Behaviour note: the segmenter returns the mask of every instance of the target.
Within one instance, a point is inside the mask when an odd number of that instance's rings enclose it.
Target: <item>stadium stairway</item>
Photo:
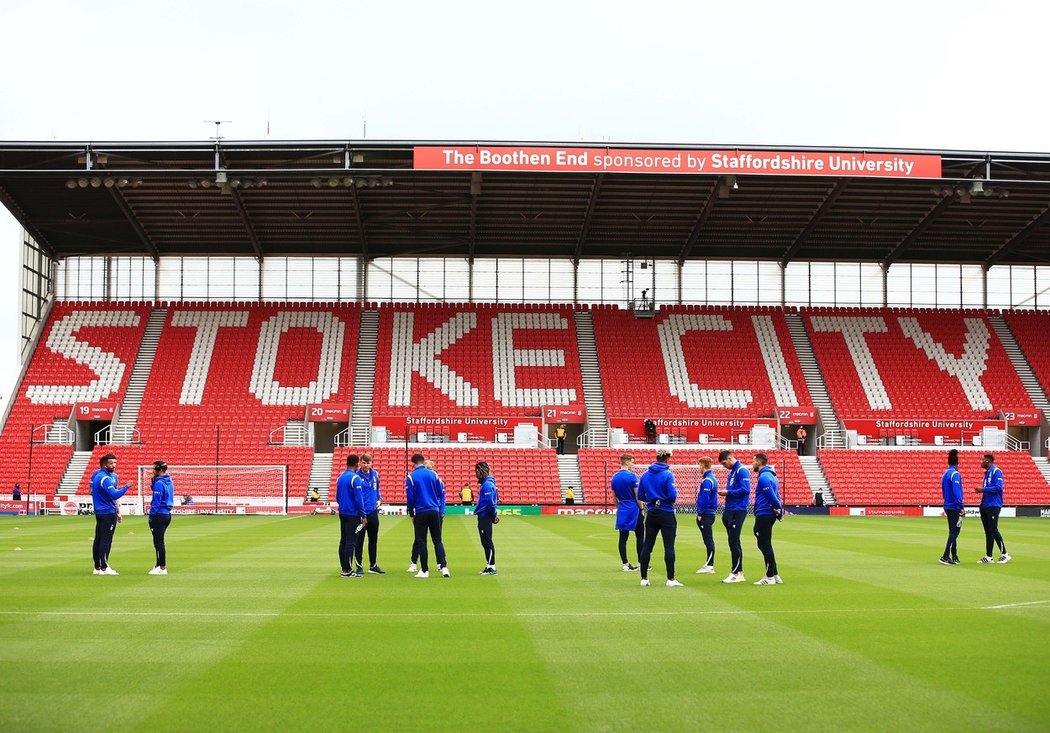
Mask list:
[[[64,495],[72,495],[76,494],[87,469],[93,452],[90,450],[86,451],[73,451],[59,484],[57,493]]]
[[[816,456],[808,456],[804,455],[799,457],[800,464],[811,489],[815,495],[818,493],[822,494],[825,505],[830,505],[835,503],[835,497],[826,476],[820,463]]]
[[[573,487],[575,501],[578,503],[585,503],[579,462],[577,454],[557,455],[557,461],[561,492],[564,501],[566,491],[569,486]]]
[[[111,428],[111,443],[115,445],[130,445],[133,441],[133,432],[136,427],[143,397],[157,351],[167,314],[167,308],[153,308],[150,312],[145,330],[136,355],[135,361],[118,415]]]
[[[988,318],[1020,380],[1033,403],[1042,414],[1045,422],[1050,422],[1050,400],[1021,349],[1012,331],[1002,315],[998,314],[989,314]]]
[[[814,405],[817,409],[821,427],[824,432],[824,447],[845,447],[845,436],[840,432],[838,417],[832,404],[823,375],[818,364],[801,315],[797,313],[785,312],[784,316]]]
[[[325,502],[329,501],[330,486],[332,477],[333,457],[333,453],[314,453],[311,465],[310,474],[308,484],[308,491],[316,488],[318,492],[320,501]]]
[[[352,405],[350,428],[352,444],[367,445],[370,441],[371,422],[374,402],[374,393],[376,366],[376,358],[379,330],[380,311],[374,309],[363,309],[361,313],[357,347],[357,360]]]
[[[1050,483],[1050,458],[1033,456],[1033,461],[1037,468],[1049,485]]]
[[[604,440],[599,439],[599,445],[608,445],[609,425],[605,404],[592,316],[590,310],[578,310],[574,312],[585,406],[587,411],[587,428],[599,431],[604,434]]]

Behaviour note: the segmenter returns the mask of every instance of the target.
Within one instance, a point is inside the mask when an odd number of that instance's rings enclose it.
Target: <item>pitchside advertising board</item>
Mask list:
[[[941,157],[937,155],[828,151],[663,149],[643,149],[603,147],[450,145],[414,147],[414,168],[418,170],[442,170],[670,174],[757,175],[880,177],[918,179],[942,177]]]

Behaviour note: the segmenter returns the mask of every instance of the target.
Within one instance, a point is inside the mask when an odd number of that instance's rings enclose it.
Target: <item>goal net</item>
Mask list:
[[[676,513],[695,513],[697,493],[705,471],[700,464],[672,464],[668,467],[674,476],[678,497],[676,504]],[[711,467],[719,489],[726,488],[729,471],[716,462]],[[782,463],[771,460],[769,465],[775,469],[782,483],[786,468]],[[621,468],[619,462],[606,462],[605,473],[610,477]],[[748,462],[744,464],[750,472],[752,492],[756,484],[756,474],[751,468],[751,464]],[[634,471],[640,477],[647,469],[649,464],[641,465],[635,462]],[[605,504],[615,504],[615,498],[612,494],[611,489],[607,489]],[[725,497],[719,497],[717,513],[722,513]],[[780,493],[783,500],[783,484]],[[753,502],[754,494],[752,493],[751,500]],[[748,511],[752,511],[750,505]]]
[[[286,514],[288,505],[287,482],[287,466],[281,465],[169,465],[167,473],[172,477],[175,503],[172,513],[188,514]],[[140,512],[148,512],[152,496],[153,465],[138,466],[138,494]]]

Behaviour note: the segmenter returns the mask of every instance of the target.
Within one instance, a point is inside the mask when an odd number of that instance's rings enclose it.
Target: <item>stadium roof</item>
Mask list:
[[[489,257],[493,256],[610,257],[713,259],[916,261],[997,264],[1050,264],[1050,154],[955,151],[779,147],[380,141],[212,141],[196,142],[0,142],[0,200],[43,247],[56,257],[109,254],[165,256],[214,254],[252,256],[324,255]],[[663,173],[590,170],[432,169],[417,165],[419,149],[479,149],[483,147],[520,150],[656,151],[668,154],[728,150],[737,155],[821,156],[939,158],[935,175],[885,177],[834,175],[776,175],[724,169],[718,173]]]

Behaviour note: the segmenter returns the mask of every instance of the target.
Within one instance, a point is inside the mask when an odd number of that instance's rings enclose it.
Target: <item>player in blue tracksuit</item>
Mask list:
[[[499,522],[498,509],[498,494],[494,477],[490,474],[490,466],[483,461],[475,464],[476,476],[479,482],[478,496],[475,511],[481,544],[485,555],[486,565],[480,575],[493,575],[497,574],[495,552],[493,541],[493,525]]]
[[[728,583],[736,583],[745,581],[742,564],[743,558],[742,546],[740,539],[750,500],[751,482],[749,470],[739,462],[729,450],[722,450],[719,455],[719,463],[729,470],[726,487],[718,491],[719,495],[725,497],[725,502],[722,519],[726,532],[731,555],[732,566],[729,575],[721,582]]]
[[[964,508],[962,479],[958,469],[958,450],[953,449],[948,452],[948,468],[942,476],[942,482],[943,507],[947,519],[949,533],[944,552],[939,561],[942,565],[955,565],[960,563],[957,551],[957,539],[961,531],[962,521]]]
[[[92,550],[94,566],[94,575],[118,575],[117,571],[109,566],[108,561],[116,524],[121,521],[121,513],[117,501],[131,488],[129,483],[118,488],[119,480],[115,472],[117,461],[114,454],[108,453],[100,458],[100,468],[92,475],[91,482],[92,498],[96,524]]]
[[[171,477],[167,472],[169,466],[162,460],[156,460],[153,465],[154,472],[151,487],[153,493],[150,506],[148,524],[152,535],[156,558],[155,567],[148,573],[152,575],[167,575],[166,559],[165,535],[171,520],[171,510],[174,505],[174,487]]]
[[[675,513],[677,494],[673,473],[669,469],[667,462],[671,455],[670,448],[658,448],[655,461],[642,475],[639,481],[638,498],[647,503],[647,510],[645,524],[645,540],[639,562],[642,586],[648,586],[649,582],[647,577],[651,555],[655,545],[657,534],[662,536],[667,577],[666,586],[671,587],[682,586],[675,578],[675,543],[677,524]]]
[[[362,501],[365,488],[365,482],[358,472],[360,460],[357,454],[349,454],[346,461],[346,468],[337,481],[337,498],[340,527],[339,559],[342,577],[361,577],[363,573],[354,570],[352,563],[354,558],[358,535],[367,523],[367,508]]]
[[[753,531],[765,562],[765,576],[754,584],[759,585],[773,585],[782,583],[778,570],[772,543],[772,530],[775,522],[782,517],[783,507],[779,494],[779,482],[773,466],[768,465],[768,456],[764,453],[756,453],[753,458],[752,468],[757,474],[754,502],[755,523]]]
[[[627,553],[627,544],[630,533],[635,532],[636,555],[640,560],[643,550],[645,533],[644,526],[643,504],[638,500],[637,491],[639,483],[637,475],[633,472],[634,460],[633,455],[623,454],[620,458],[621,469],[612,476],[610,483],[612,491],[617,501],[615,528],[619,533],[618,548],[624,572],[638,571],[638,566],[629,563]]]
[[[378,472],[372,467],[372,456],[368,453],[360,455],[360,466],[358,472],[364,482],[364,487],[362,493],[362,501],[366,514],[366,525],[363,531],[367,534],[369,565],[369,574],[382,574],[386,573],[377,565],[377,549],[379,528],[380,524],[379,511],[382,501]],[[361,572],[363,561],[364,543],[363,538],[355,546],[356,571]]]
[[[425,460],[422,454],[417,453],[412,456],[413,470],[406,478],[406,496],[408,511],[414,525],[415,541],[419,554],[420,568],[415,577],[429,578],[429,555],[426,543],[428,531],[433,543],[439,569],[444,577],[450,577],[442,540],[441,523],[445,508],[445,493],[443,485],[435,472],[424,465]]]
[[[983,564],[993,563],[992,553],[994,545],[998,545],[1000,556],[998,562],[1004,564],[1010,561],[1011,557],[1007,552],[1003,538],[998,529],[998,520],[1003,504],[1003,498],[1004,478],[1003,473],[995,464],[995,456],[989,453],[983,456],[981,465],[985,470],[982,486],[976,489],[976,493],[981,494],[980,513],[985,535],[986,547],[986,554],[979,562]]]
[[[717,481],[711,468],[713,463],[712,459],[705,455],[698,460],[705,471],[697,491],[696,502],[696,522],[701,533],[707,556],[705,563],[696,573],[700,574],[709,574],[714,573],[715,544],[713,533],[713,526],[715,519],[718,502]]]

